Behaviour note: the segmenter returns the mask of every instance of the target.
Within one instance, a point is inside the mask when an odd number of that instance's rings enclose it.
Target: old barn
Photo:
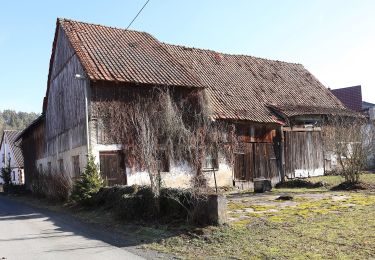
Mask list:
[[[206,154],[202,170],[210,185],[214,184],[213,171],[219,186],[251,187],[254,178],[266,178],[275,183],[285,178],[305,177],[324,174],[324,146],[321,134],[322,120],[325,116],[350,113],[334,95],[300,64],[269,60],[250,56],[225,54],[212,51],[161,43],[150,34],[63,19],[58,19],[52,50],[43,115],[20,135],[24,154],[26,180],[34,171],[66,174],[75,179],[85,166],[88,153],[92,153],[100,166],[101,174],[109,184],[145,184],[149,182],[147,172],[134,166],[127,158],[129,151],[127,144],[116,142],[116,137],[108,138],[100,108],[103,103],[109,106],[123,102],[130,102],[136,93],[147,93],[154,88],[169,88],[174,98],[179,100],[202,93],[208,98],[205,104],[211,112],[211,120],[233,126],[236,138],[225,142],[236,142],[231,156],[224,156],[219,146],[215,153]],[[166,154],[160,157],[163,182],[167,186],[181,187],[187,185],[194,174],[186,163],[170,160]],[[195,103],[188,101],[187,107]]]

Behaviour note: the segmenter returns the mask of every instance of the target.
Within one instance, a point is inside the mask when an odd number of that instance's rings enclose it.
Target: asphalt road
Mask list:
[[[98,259],[145,259],[130,252],[128,248],[131,248],[131,242],[126,241],[118,235],[95,226],[83,223],[67,215],[52,212],[33,208],[24,204],[4,196],[0,196],[0,259],[36,259],[40,260],[45,259],[51,260],[65,259],[87,259],[91,260]],[[151,256],[145,256],[148,258],[154,258]]]

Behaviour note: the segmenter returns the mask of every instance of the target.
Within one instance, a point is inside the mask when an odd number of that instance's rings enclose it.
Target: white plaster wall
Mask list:
[[[192,179],[195,175],[187,164],[183,162],[173,163],[170,168],[170,172],[161,173],[162,183],[163,187],[178,188],[187,188],[191,186]],[[215,171],[217,184],[217,187],[232,186],[232,170],[228,165],[224,163],[219,163],[219,169]],[[149,174],[146,172],[142,172],[138,171],[133,173],[131,169],[127,168],[126,172],[127,176],[128,185],[149,185],[150,183]],[[215,185],[213,171],[207,171],[203,173],[205,175],[207,182],[210,187],[214,187]]]
[[[296,169],[295,172],[295,177],[298,178],[303,178],[319,176],[323,176],[324,174],[324,168],[319,168],[317,169],[312,169],[308,170],[304,169]]]
[[[149,174],[146,172],[137,172],[133,173],[132,174],[131,169],[127,168],[126,170],[127,180],[127,184],[131,186],[132,185],[150,185],[150,181]]]
[[[91,152],[95,159],[95,162],[98,166],[100,163],[100,156],[99,158],[100,152],[111,151],[118,151],[123,149],[123,146],[119,144],[104,145],[102,144],[96,144],[91,146]]]
[[[219,163],[219,170],[215,171],[217,186],[219,187],[232,186],[233,184],[233,174],[232,167],[223,161],[222,163]],[[215,186],[215,182],[214,173],[211,171],[207,172],[205,172],[205,176],[207,180],[210,187],[214,187]]]
[[[367,124],[365,133],[367,133],[369,137],[367,141],[370,148],[369,155],[368,153],[367,159],[367,163],[369,168],[375,168],[375,140],[372,138],[374,138],[375,128],[375,108],[373,108],[373,116],[374,116],[372,120],[369,124]]]
[[[64,166],[64,173],[70,175],[68,176],[73,177],[73,161],[72,157],[75,156],[79,155],[80,168],[81,172],[83,171],[87,163],[87,148],[86,146],[82,146],[70,150],[65,152],[59,153],[53,156],[49,156],[38,160],[37,159],[35,167],[39,170],[41,164],[43,169],[42,169],[44,173],[47,173],[48,169],[48,162],[51,162],[51,172],[52,174],[60,172],[59,171],[59,160],[63,158]]]

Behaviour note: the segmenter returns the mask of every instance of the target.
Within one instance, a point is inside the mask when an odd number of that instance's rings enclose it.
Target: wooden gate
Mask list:
[[[320,175],[324,175],[324,164],[323,147],[321,135],[321,131],[285,131],[285,144],[284,148],[285,160],[285,173],[288,178],[303,177],[307,177]]]
[[[272,143],[246,143],[243,152],[235,154],[235,165],[234,170],[235,180],[248,181],[253,181],[254,178],[258,178],[263,177],[269,179],[271,179],[278,176],[277,158],[276,157],[273,145]]]
[[[104,179],[108,186],[112,186],[117,184],[120,185],[126,185],[127,183],[125,169],[124,160],[124,156],[122,151],[107,151],[105,152],[100,152],[100,171],[103,179]]]

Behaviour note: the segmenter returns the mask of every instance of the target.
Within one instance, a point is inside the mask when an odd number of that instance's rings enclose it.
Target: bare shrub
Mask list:
[[[198,175],[192,178],[190,188],[184,189],[169,189],[167,188],[162,190],[161,197],[170,202],[166,203],[170,209],[171,206],[177,212],[179,211],[176,207],[183,209],[185,213],[179,215],[186,215],[186,222],[197,222],[202,216],[204,211],[204,207],[208,200],[209,189],[207,186],[205,178],[203,178],[203,175]],[[174,208],[172,202],[176,204]]]
[[[357,118],[336,116],[328,119],[327,120],[323,130],[323,136],[326,149],[333,152],[336,157],[339,164],[339,169],[336,170],[344,177],[346,182],[354,183],[359,182],[360,176],[363,170],[367,168],[369,155],[374,153],[374,147],[375,133],[374,128],[370,127],[365,118]]]
[[[31,184],[31,190],[33,194],[39,197],[44,197],[50,200],[59,201],[64,201],[68,200],[72,188],[72,184],[70,179],[67,175],[60,173],[51,173],[51,174],[36,172],[33,177]]]

